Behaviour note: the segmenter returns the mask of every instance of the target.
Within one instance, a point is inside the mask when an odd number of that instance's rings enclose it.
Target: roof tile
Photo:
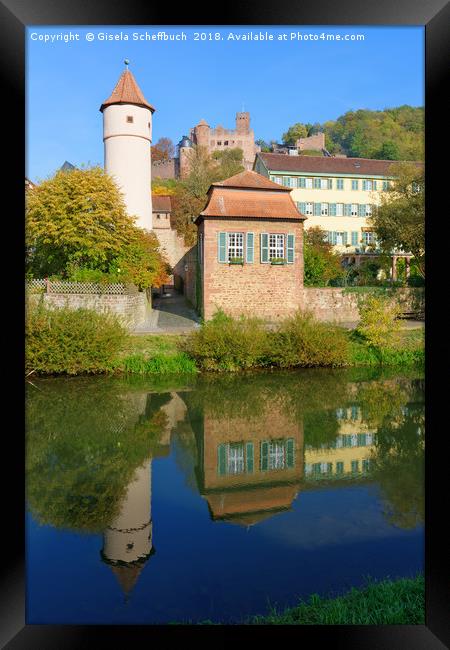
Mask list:
[[[101,112],[107,106],[115,104],[133,104],[147,108],[154,112],[155,108],[147,102],[132,73],[130,70],[126,69],[122,73],[110,97],[101,105],[100,110]]]

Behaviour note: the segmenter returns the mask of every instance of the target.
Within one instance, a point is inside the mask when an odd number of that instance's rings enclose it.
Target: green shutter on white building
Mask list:
[[[344,204],[344,216],[351,216],[351,204]]]
[[[348,242],[348,234],[347,232],[343,232],[342,234],[343,236],[343,245],[346,245]]]
[[[219,232],[221,233],[218,233],[218,261],[221,262],[225,262],[227,261],[226,256],[227,233],[223,232]]]
[[[321,216],[321,203],[314,203],[313,206],[313,210],[314,216]]]
[[[336,216],[336,204],[334,203],[330,203],[329,206],[329,212],[330,216]]]
[[[226,444],[222,444],[218,446],[218,474],[221,475],[225,475],[226,471]]]
[[[314,178],[313,181],[313,187],[316,189],[320,189],[320,178]]]
[[[328,179],[328,189],[332,189],[333,187],[333,181],[332,179]]]
[[[301,188],[305,188],[306,186],[306,182],[304,177],[299,177],[298,180],[298,187]]]
[[[254,233],[250,232],[249,231],[246,235],[246,262],[249,263],[253,263],[254,261]]]
[[[374,191],[377,190],[377,182],[375,179],[373,182],[373,189]]]
[[[364,180],[362,182],[362,187],[363,191],[366,190],[367,190],[367,182],[368,181]]]
[[[266,233],[262,233],[260,237],[260,257],[261,263],[268,263],[269,261],[269,247],[268,243],[269,235]]]
[[[357,246],[358,242],[358,231],[352,231],[351,236],[351,243],[353,246]]]
[[[304,202],[297,202],[297,206],[300,212],[300,213],[304,215],[306,211],[306,203]]]
[[[269,442],[265,441],[260,443],[260,469],[264,471],[268,469],[268,452]]]
[[[365,204],[359,204],[358,207],[358,216],[360,217],[364,217],[366,211]]]
[[[247,442],[246,445],[246,472],[251,474],[254,470],[254,447],[253,442]]]
[[[288,234],[287,237],[287,263],[294,263],[295,238],[294,234]]]

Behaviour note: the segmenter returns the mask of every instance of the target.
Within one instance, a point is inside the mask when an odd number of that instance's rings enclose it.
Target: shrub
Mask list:
[[[342,366],[347,364],[349,348],[349,342],[346,332],[340,328],[331,324],[318,322],[308,313],[297,312],[294,316],[283,321],[279,326],[270,336],[270,359],[272,364],[281,368],[296,367],[328,366],[333,367]]]
[[[210,321],[204,322],[199,330],[192,333],[181,345],[181,349],[194,359],[201,369],[219,371],[227,370],[232,371],[265,365],[267,361],[266,357],[268,336],[263,321],[256,318],[242,317],[235,319],[219,310]]]
[[[26,373],[35,372],[39,374],[59,374],[64,373],[72,375],[84,373],[99,373],[110,367],[117,352],[124,344],[128,336],[126,329],[117,316],[109,313],[99,313],[86,309],[73,310],[66,308],[50,310],[40,305],[29,305],[27,312],[26,327]]]
[[[163,354],[156,354],[148,359],[139,354],[126,357],[121,364],[125,373],[146,375],[149,374],[196,373],[197,369],[194,361],[181,351],[180,353],[167,355]]]
[[[395,338],[400,328],[400,323],[398,317],[402,311],[400,305],[393,299],[380,295],[369,294],[362,299],[359,304],[360,323],[358,324],[357,331],[366,341],[368,345],[378,351],[379,355],[384,350],[390,347],[394,344]]]

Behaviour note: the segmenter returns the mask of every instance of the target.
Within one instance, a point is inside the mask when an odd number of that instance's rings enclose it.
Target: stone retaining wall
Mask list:
[[[80,308],[90,309],[99,312],[111,312],[116,314],[121,317],[129,329],[131,330],[146,320],[146,316],[151,306],[148,300],[146,292],[140,292],[133,294],[118,295],[78,294],[64,294],[60,293],[40,294],[29,294],[29,299],[36,302],[43,299],[43,304],[49,308],[60,308],[67,307],[74,310]]]
[[[338,322],[348,322],[359,321],[359,315],[358,306],[359,300],[370,293],[335,287],[327,288],[305,287],[302,291],[302,309],[312,312],[315,318],[321,321]],[[394,297],[399,301],[404,312],[419,311],[424,311],[425,299],[425,293],[423,288],[395,288],[387,290],[381,294]]]

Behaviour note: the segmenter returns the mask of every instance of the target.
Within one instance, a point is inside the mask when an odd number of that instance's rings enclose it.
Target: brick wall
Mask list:
[[[322,321],[337,322],[346,322],[359,321],[358,301],[363,296],[368,294],[349,290],[342,288],[323,288],[305,287],[302,291],[302,300],[301,308],[312,312],[315,318]],[[395,288],[386,291],[386,295],[395,297],[402,306],[404,311],[412,311],[418,308],[424,309],[425,297],[424,290],[420,288]]]
[[[320,133],[304,138],[299,138],[296,143],[296,145],[299,150],[321,150],[325,148],[325,133]]]
[[[99,312],[111,312],[116,314],[122,318],[127,327],[131,330],[144,321],[151,306],[147,298],[146,292],[139,292],[132,295],[110,295],[80,294],[59,294],[55,293],[45,294],[29,294],[29,299],[37,302],[42,298],[44,305],[49,308],[60,308],[67,307],[74,310],[80,308],[90,309]]]
[[[293,221],[234,219],[206,220],[199,226],[199,232],[203,237],[204,258],[203,263],[202,291],[203,315],[205,319],[210,319],[218,307],[235,316],[242,314],[255,315],[274,322],[291,314],[301,307],[302,301],[303,271],[303,223]],[[254,232],[254,263],[241,266],[218,262],[218,245],[217,240],[219,232]],[[280,266],[260,263],[260,233],[295,233],[295,248],[294,263]]]

